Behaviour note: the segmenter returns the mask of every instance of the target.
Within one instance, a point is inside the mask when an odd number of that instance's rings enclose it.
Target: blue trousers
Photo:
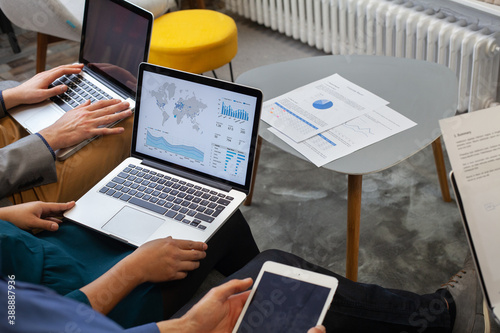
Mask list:
[[[396,332],[400,333],[409,332],[451,332],[452,319],[446,305],[445,298],[448,302],[452,302],[452,298],[448,291],[441,289],[432,294],[420,295],[408,291],[387,289],[373,284],[366,284],[354,282],[344,277],[312,264],[294,255],[278,250],[269,250],[261,253],[240,270],[229,276],[224,282],[233,279],[240,279],[251,277],[255,280],[264,262],[269,260],[333,276],[340,281],[330,308],[323,323],[328,332]],[[186,312],[197,302],[199,298],[191,301],[175,314],[174,317],[180,317]]]

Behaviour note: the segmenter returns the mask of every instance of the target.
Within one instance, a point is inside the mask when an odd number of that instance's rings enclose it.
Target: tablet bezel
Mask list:
[[[335,277],[283,264],[271,261],[266,261],[263,265],[255,281],[251,292],[233,329],[233,333],[237,332],[254,295],[265,272],[289,278],[308,283],[327,288],[330,290],[323,306],[316,325],[322,324],[328,310],[332,301],[338,285],[338,281]]]

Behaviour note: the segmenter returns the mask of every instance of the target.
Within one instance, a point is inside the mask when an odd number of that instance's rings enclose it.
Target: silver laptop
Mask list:
[[[455,178],[453,172],[450,172],[450,178],[462,219],[466,236],[468,240],[471,252],[477,271],[479,280],[482,287],[484,296],[497,324],[500,324],[500,276],[496,272],[500,264],[498,254],[499,245],[497,241],[491,242],[484,239],[486,235],[494,235],[494,238],[498,239],[499,229],[499,220],[478,220],[468,216],[466,206],[463,201]],[[499,208],[497,202],[482,206],[485,211],[491,211]],[[469,202],[468,205],[477,204],[482,204],[479,202]]]
[[[64,76],[54,82],[53,85],[66,84],[69,88],[67,92],[36,105],[23,105],[8,111],[13,118],[18,122],[30,133],[35,133],[49,126],[59,119],[63,114],[89,99],[93,102],[100,99],[108,99],[115,98],[128,101],[133,109],[135,105],[135,97],[137,68],[141,62],[147,61],[153,20],[153,15],[149,12],[126,1],[118,0],[86,0],[83,21],[79,58],[79,62],[85,64],[81,75]],[[61,160],[67,158],[94,139],[95,137],[75,146],[57,151],[56,156]]]
[[[256,89],[206,77],[148,64],[141,63],[139,70],[131,155],[80,199],[74,208],[64,214],[66,218],[135,246],[139,246],[148,241],[169,236],[175,238],[206,242],[239,207],[249,192],[254,162],[262,100],[262,93]]]

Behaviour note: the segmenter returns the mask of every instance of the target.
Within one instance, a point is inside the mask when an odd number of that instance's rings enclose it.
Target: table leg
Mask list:
[[[243,204],[245,205],[243,206],[250,206],[252,202],[252,199],[254,191],[254,185],[257,172],[258,163],[259,163],[261,149],[262,143],[262,139],[259,135],[257,142],[256,152],[255,155],[254,168],[252,176],[251,184],[249,194],[248,194],[246,199]]]
[[[347,202],[348,206],[347,217],[347,232],[346,277],[353,281],[357,281],[358,273],[359,238],[360,234],[360,218],[361,204],[362,182],[362,175],[348,175],[348,197]]]

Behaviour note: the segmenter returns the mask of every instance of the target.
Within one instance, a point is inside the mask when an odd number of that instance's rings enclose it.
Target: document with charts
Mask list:
[[[440,120],[440,125],[456,183],[460,191],[460,195],[470,232],[478,258],[483,258],[487,261],[481,268],[486,285],[490,284],[497,286],[497,296],[500,302],[500,266],[498,258],[500,251],[499,237],[500,233],[500,126],[500,107],[495,107]]]
[[[376,142],[386,138],[416,125],[416,123],[405,117],[387,106],[384,106],[376,110],[371,111],[363,115],[299,143],[295,142],[282,133],[272,127],[268,129],[307,158],[318,167],[337,159]]]
[[[337,74],[325,78],[306,85],[268,101],[263,104],[261,119],[296,142],[300,142],[313,137],[323,132],[388,104],[385,100],[345,79]]]

